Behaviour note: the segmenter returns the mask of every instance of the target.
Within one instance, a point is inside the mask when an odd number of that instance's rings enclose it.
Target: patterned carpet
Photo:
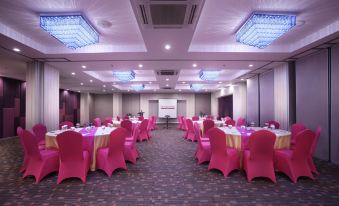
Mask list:
[[[61,185],[56,185],[57,173],[52,174],[47,177],[38,185],[34,183],[34,178],[22,179],[18,172],[22,159],[21,147],[17,138],[0,140],[0,205],[162,205],[166,204],[175,205],[294,205],[339,205],[339,167],[323,161],[316,161],[321,174],[315,181],[304,178],[294,185],[284,174],[277,174],[277,185],[265,179],[255,179],[252,183],[248,183],[242,171],[236,171],[226,178],[218,171],[207,172],[208,164],[197,165],[193,157],[197,143],[187,142],[181,138],[184,133],[173,128],[168,130],[159,129],[152,132],[153,138],[148,142],[139,142],[137,146],[141,156],[136,165],[128,164],[128,171],[118,170],[109,178],[102,171],[90,172],[86,184],[82,184],[80,180],[76,179],[65,180]]]

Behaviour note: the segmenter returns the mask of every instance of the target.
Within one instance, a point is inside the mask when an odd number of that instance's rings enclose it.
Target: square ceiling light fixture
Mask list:
[[[145,87],[145,85],[141,84],[137,84],[135,85],[131,85],[131,89],[132,89],[136,91],[142,91]]]
[[[236,41],[244,44],[257,47],[262,49],[266,47],[289,30],[296,25],[296,15],[271,14],[259,13],[253,13],[249,19],[243,24],[236,34]]]
[[[202,70],[199,72],[199,76],[201,80],[211,81],[216,80],[219,76],[219,71],[213,70],[215,71],[209,70]]]
[[[95,44],[99,42],[99,35],[95,29],[88,23],[82,15],[60,15],[56,16],[44,15],[40,15],[40,27],[42,28],[69,48],[74,49],[80,48],[88,45]]]
[[[192,90],[197,91],[201,90],[203,86],[203,84],[199,84],[195,83],[196,84],[191,84],[190,87]]]
[[[114,71],[113,74],[118,80],[126,82],[135,79],[135,72],[133,71]]]

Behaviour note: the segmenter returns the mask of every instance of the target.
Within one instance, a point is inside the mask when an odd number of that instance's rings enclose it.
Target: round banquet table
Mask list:
[[[115,120],[111,122],[113,122],[113,127],[120,127],[121,125],[121,121],[120,121]],[[142,122],[138,120],[131,120],[133,127],[134,128],[136,128],[134,127]]]
[[[220,127],[224,126],[224,122],[220,120],[213,120],[215,125],[215,127]],[[204,133],[203,120],[199,120],[197,121],[193,121],[193,125],[194,123],[198,123],[200,128],[201,128],[202,132],[203,133]]]
[[[84,128],[77,128],[73,131],[79,132],[82,134],[83,138],[83,149],[89,151],[91,159],[91,162],[90,167],[91,171],[95,171],[96,169],[96,153],[97,149],[102,147],[106,147],[109,145],[110,133],[117,127],[105,127],[104,129],[101,127],[93,127],[95,128],[90,128],[92,129],[88,131]],[[55,130],[57,131],[53,131],[46,133],[45,140],[46,149],[47,148],[58,148],[58,146],[56,138],[57,135],[68,130]]]

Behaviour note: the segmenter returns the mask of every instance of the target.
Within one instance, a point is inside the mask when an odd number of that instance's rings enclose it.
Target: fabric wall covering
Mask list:
[[[16,129],[18,126],[25,127],[25,109],[26,105],[25,104],[26,86],[25,82],[18,80],[2,77],[0,77],[0,135],[1,138],[6,137],[16,136]]]
[[[59,118],[60,118],[60,122],[65,121],[70,121],[74,123],[75,124],[80,122],[80,93],[60,89],[59,92],[60,93],[59,100],[59,108],[60,113]]]

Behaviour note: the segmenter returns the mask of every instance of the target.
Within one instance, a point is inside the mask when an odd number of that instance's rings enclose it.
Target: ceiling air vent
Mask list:
[[[143,24],[148,24],[147,14],[146,13],[145,6],[143,5],[139,5],[141,15],[143,22]]]
[[[173,88],[169,87],[162,87],[161,89],[167,90],[171,90]]]
[[[158,73],[156,74],[160,75],[171,76],[176,75],[179,73],[175,70],[161,70],[156,72]]]

